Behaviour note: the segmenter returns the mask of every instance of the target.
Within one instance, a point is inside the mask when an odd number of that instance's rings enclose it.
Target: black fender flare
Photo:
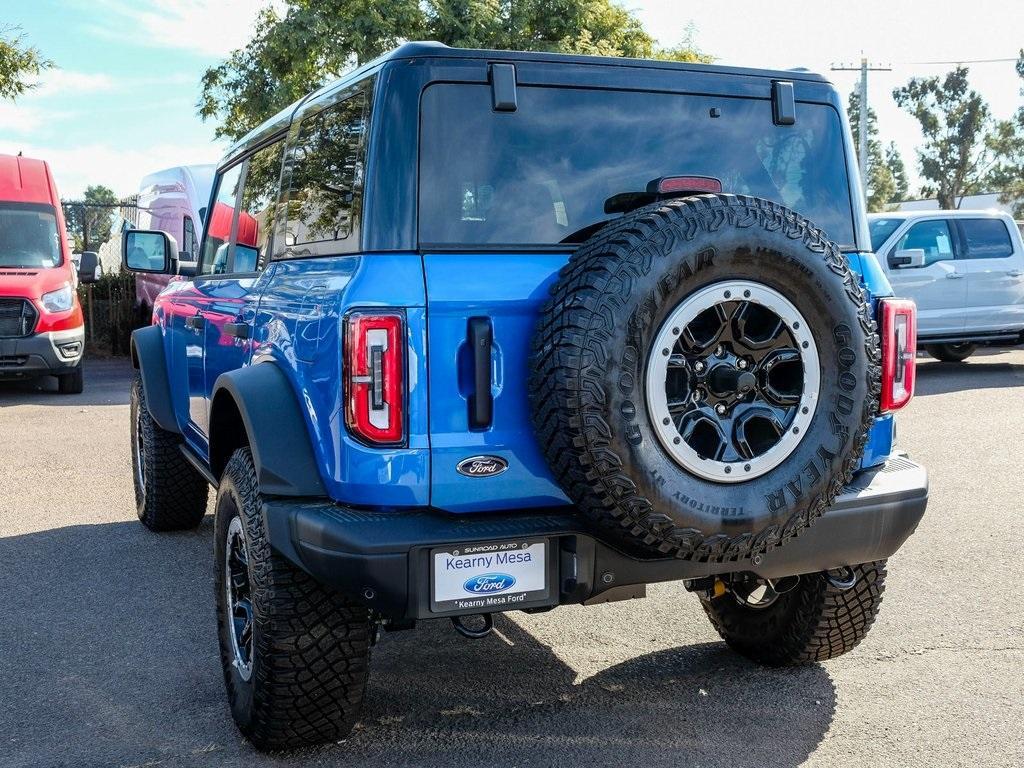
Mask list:
[[[219,477],[235,445],[225,450],[226,441],[232,441],[232,435],[219,427],[234,418],[231,408],[237,409],[255,464],[261,492],[268,495],[285,496],[323,497],[327,495],[322,481],[304,416],[293,388],[283,371],[275,364],[267,362],[253,365],[223,373],[217,378],[211,394],[210,417],[210,465],[214,476]]]
[[[133,365],[140,373],[147,406],[152,418],[161,429],[177,434],[181,433],[175,417],[167,370],[162,331],[158,325],[152,325],[134,331],[131,336],[131,356]]]

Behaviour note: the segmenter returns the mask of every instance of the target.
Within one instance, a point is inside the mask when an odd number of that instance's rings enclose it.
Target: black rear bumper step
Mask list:
[[[350,509],[327,501],[269,499],[264,503],[271,544],[281,554],[315,578],[346,593],[393,620],[432,618],[457,612],[437,613],[430,611],[429,549],[441,546],[508,539],[549,538],[557,586],[548,605],[600,602],[601,594],[639,594],[643,590],[622,590],[627,586],[702,577],[746,570],[767,578],[809,573],[887,558],[913,533],[924,513],[928,495],[927,470],[904,457],[894,456],[882,466],[859,473],[823,517],[783,546],[749,560],[718,562],[693,562],[671,558],[641,559],[619,552],[570,509],[460,515],[431,510],[379,512]]]

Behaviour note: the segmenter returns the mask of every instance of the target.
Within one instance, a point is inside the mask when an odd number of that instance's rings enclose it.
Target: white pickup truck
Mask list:
[[[994,211],[936,210],[875,214],[868,216],[872,246],[896,293],[914,299],[918,309],[918,346],[940,360],[962,363],[980,345],[1008,345],[1024,343],[1024,243],[1017,225],[1009,215]]]

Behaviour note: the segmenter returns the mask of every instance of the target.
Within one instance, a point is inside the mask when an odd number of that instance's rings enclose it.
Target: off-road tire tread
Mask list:
[[[209,493],[209,483],[188,461],[180,451],[181,437],[159,427],[152,418],[147,406],[141,376],[136,373],[131,392],[131,417],[134,421],[137,413],[141,415],[140,424],[143,434],[143,457],[147,487],[144,495],[135,487],[137,509],[141,522],[150,530],[162,532],[194,529],[200,524],[206,512]],[[135,454],[132,450],[133,478],[135,473]]]
[[[356,724],[367,684],[372,627],[367,610],[350,602],[341,594],[322,585],[271,549],[263,516],[257,474],[250,450],[244,447],[233,454],[222,476],[237,489],[249,550],[255,619],[252,717],[248,723],[238,723],[242,731],[259,750],[270,751],[290,749],[343,739]],[[231,659],[222,643],[221,656],[229,698],[233,706],[236,694],[229,671]],[[218,623],[223,631],[226,612],[218,609]]]
[[[754,626],[760,612],[775,610],[775,605],[759,609],[740,606],[729,592],[717,598],[701,595],[701,602],[714,628],[731,648],[750,659],[769,666],[786,666],[818,662],[834,658],[850,651],[864,639],[876,618],[882,601],[886,572],[886,560],[881,560],[852,567],[858,579],[853,587],[845,591],[836,588],[821,574],[804,575],[794,591],[792,613],[773,637],[767,637]]]
[[[578,249],[563,268],[540,315],[533,341],[530,392],[532,421],[539,443],[556,480],[580,510],[599,526],[654,553],[702,562],[739,560],[782,546],[824,513],[851,478],[862,455],[876,413],[880,388],[880,345],[868,295],[859,284],[838,246],[819,228],[790,209],[760,198],[723,194],[707,194],[655,203],[609,224]],[[648,243],[658,230],[670,229],[675,237],[689,242],[701,231],[712,233],[726,226],[779,230],[817,253],[842,280],[847,298],[856,306],[864,333],[869,396],[863,401],[860,424],[827,491],[795,509],[785,523],[733,537],[675,526],[670,516],[657,512],[625,472],[623,459],[608,447],[610,409],[605,388],[605,371],[613,317],[620,317],[637,276],[648,273],[662,254]],[[659,283],[663,293],[671,289],[668,277]],[[653,305],[656,298],[653,291],[645,300]]]

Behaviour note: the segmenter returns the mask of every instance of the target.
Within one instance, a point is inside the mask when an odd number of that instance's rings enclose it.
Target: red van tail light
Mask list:
[[[882,385],[880,407],[882,412],[898,410],[906,405],[913,397],[916,374],[916,307],[913,301],[901,299],[881,299],[881,310]]]
[[[345,318],[344,366],[346,426],[353,435],[365,442],[382,445],[394,445],[403,443],[405,438],[404,383],[404,316],[398,312],[368,311],[352,311]]]

